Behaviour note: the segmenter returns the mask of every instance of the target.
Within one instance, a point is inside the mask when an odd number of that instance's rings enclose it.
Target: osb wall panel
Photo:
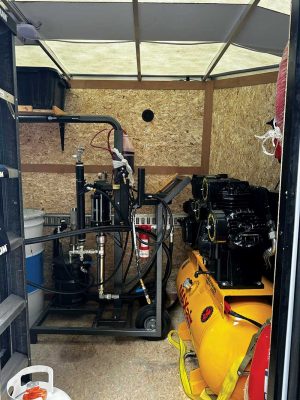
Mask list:
[[[23,189],[23,199],[24,207],[29,208],[36,208],[44,210],[47,213],[69,213],[71,208],[76,207],[75,186],[75,174],[39,173],[22,173]],[[172,176],[150,175],[146,177],[147,182],[145,190],[149,193],[154,193],[161,188],[171,180]],[[191,188],[189,184],[175,199],[171,206],[173,213],[182,213],[182,203],[191,196]],[[154,213],[154,207],[147,206],[137,211],[139,213]],[[86,211],[90,212],[90,195],[86,193]],[[85,174],[87,182],[93,182],[95,176],[91,174]]]
[[[66,101],[66,112],[74,114],[91,114],[110,115],[117,119],[129,135],[135,148],[135,165],[194,166],[200,167],[201,162],[201,151],[204,98],[204,91],[198,91],[188,90],[184,91],[142,90],[107,90],[80,89],[68,91]],[[109,126],[98,124],[68,124],[66,129],[65,148],[64,154],[60,150],[58,126],[53,124],[41,124],[37,125],[23,124],[21,128],[22,163],[72,163],[72,156],[75,152],[76,146],[80,145],[86,148],[84,159],[87,164],[109,164],[109,154],[90,147],[90,140],[100,130]],[[141,115],[146,108],[152,109],[155,114],[154,120],[149,123],[143,122]],[[106,135],[102,134],[95,142],[100,145],[106,145]]]
[[[210,173],[228,173],[230,176],[250,181],[251,184],[263,185],[273,190],[279,179],[280,167],[278,161],[263,154],[261,147],[261,142],[253,135],[263,135],[270,127],[265,123],[273,118],[274,114],[275,88],[275,84],[268,84],[227,89],[220,89],[214,91],[213,121],[211,145]]]
[[[135,164],[153,166],[194,166],[199,167],[201,163],[201,152],[203,121],[204,91],[165,91],[157,90],[153,91],[115,90],[72,90],[67,94],[66,105],[66,112],[74,114],[95,114],[110,115],[119,120],[123,127],[128,133],[135,148]],[[83,159],[86,165],[109,165],[111,161],[108,153],[91,147],[90,142],[93,136],[100,130],[109,126],[97,124],[70,124],[66,126],[65,145],[65,151],[61,153],[59,129],[57,124],[20,124],[21,155],[22,164],[76,164],[73,155],[78,145],[86,147]],[[48,213],[68,213],[71,207],[75,207],[75,174],[61,173],[23,172],[23,195],[25,207],[44,209]],[[173,176],[170,175],[148,175],[146,181],[146,191],[155,192],[164,186]],[[179,229],[175,233],[174,265],[178,266],[182,263],[186,256]],[[51,243],[46,243],[45,248],[44,268],[46,285],[52,285],[51,270],[52,248]],[[173,203],[171,207],[174,213],[182,213],[182,202],[190,197],[190,188],[186,188]],[[143,110],[151,107],[155,114],[154,122],[148,123],[144,122],[141,117]],[[112,262],[111,239],[110,244],[107,248],[107,274],[110,273]],[[106,146],[106,134],[102,134],[96,141],[97,145]],[[146,213],[151,213],[155,210],[149,207],[145,207],[137,212]],[[87,173],[85,178],[91,183],[95,178],[95,174]],[[88,235],[87,247],[93,247],[92,235]],[[87,213],[90,208],[89,194],[86,198]],[[129,275],[136,273],[134,264]],[[66,252],[68,248],[67,241],[64,241]],[[48,227],[45,232],[49,232]]]

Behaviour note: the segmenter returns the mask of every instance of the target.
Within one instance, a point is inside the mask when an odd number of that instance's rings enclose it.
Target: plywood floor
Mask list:
[[[54,370],[54,384],[68,393],[73,400],[186,400],[182,389],[178,372],[178,352],[166,341],[153,342],[140,339],[85,336],[41,335],[37,344],[32,345],[32,363],[50,365]],[[181,309],[178,307],[171,312],[173,326],[176,327],[183,318]]]

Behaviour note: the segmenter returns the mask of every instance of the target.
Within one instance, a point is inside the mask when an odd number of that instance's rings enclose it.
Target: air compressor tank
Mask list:
[[[201,393],[207,387],[217,395],[220,391],[224,380],[233,363],[244,357],[253,336],[258,330],[257,326],[248,321],[225,314],[225,302],[228,302],[235,312],[262,324],[271,316],[271,307],[270,302],[273,290],[272,284],[265,280],[262,289],[220,289],[217,283],[207,270],[198,251],[192,251],[188,260],[180,267],[177,279],[177,288],[179,297],[184,313],[186,321],[179,327],[179,335],[184,340],[191,340],[199,362],[199,371],[202,379],[198,382],[191,382],[191,387],[196,388],[196,395]],[[246,375],[239,378],[230,400],[243,400]]]

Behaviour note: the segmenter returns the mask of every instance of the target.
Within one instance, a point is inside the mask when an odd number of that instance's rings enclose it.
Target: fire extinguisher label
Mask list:
[[[139,249],[139,254],[140,258],[148,258],[149,256],[149,249]]]
[[[139,225],[139,226],[143,231],[138,234],[140,242],[139,245],[139,257],[142,258],[149,258],[150,254],[149,241],[149,236],[147,232],[151,232],[151,225]]]

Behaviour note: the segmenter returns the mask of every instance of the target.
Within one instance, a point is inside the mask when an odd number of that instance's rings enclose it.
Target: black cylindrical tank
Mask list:
[[[89,282],[89,275],[88,271],[91,266],[92,260],[91,256],[85,254],[83,263],[80,261],[79,256],[73,259],[72,263],[68,262],[62,257],[55,258],[53,264],[53,277],[55,289],[58,291],[69,292],[81,292],[77,294],[56,294],[54,300],[54,304],[58,306],[71,306],[80,304],[84,302],[86,298],[86,293],[85,288]],[[83,272],[84,270],[88,272]]]

